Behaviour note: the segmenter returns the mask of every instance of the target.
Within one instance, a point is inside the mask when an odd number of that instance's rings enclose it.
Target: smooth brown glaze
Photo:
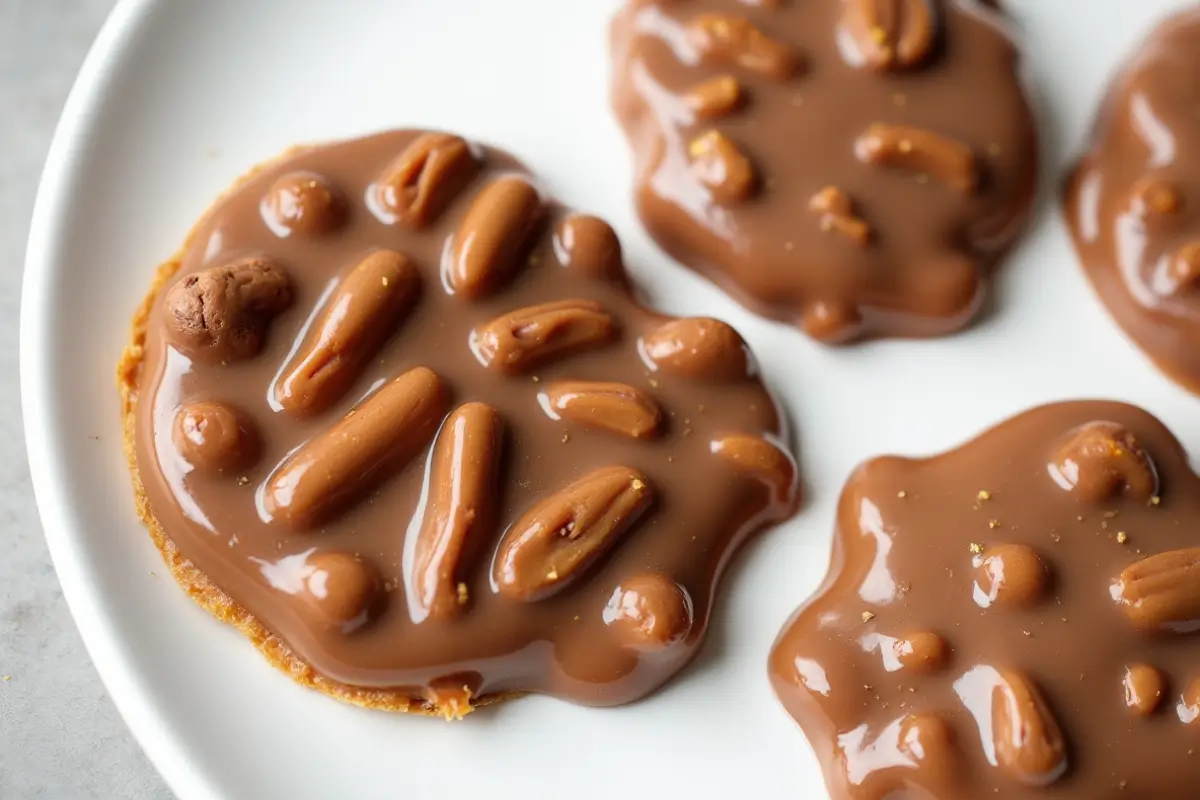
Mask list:
[[[1071,233],[1087,277],[1113,318],[1163,372],[1193,392],[1200,393],[1200,118],[1196,113],[1200,92],[1195,76],[1200,70],[1200,11],[1191,8],[1164,21],[1136,50],[1136,55],[1120,69],[1101,108],[1089,150],[1067,179],[1062,200]]]
[[[682,668],[702,642],[718,577],[737,545],[756,530],[793,513],[799,485],[782,422],[741,337],[718,320],[665,318],[634,303],[612,228],[594,217],[569,212],[551,201],[513,158],[447,134],[399,131],[299,151],[261,169],[220,200],[193,232],[178,267],[151,304],[136,382],[136,462],[155,525],[212,581],[291,650],[330,686],[378,688],[455,715],[490,697],[534,690],[593,705],[614,705],[644,696]],[[378,694],[353,696],[361,704],[397,707]]]
[[[982,303],[985,277],[1023,229],[1035,196],[1038,145],[1031,110],[1017,76],[1018,54],[999,10],[975,0],[794,0],[758,4],[733,0],[629,0],[612,25],[614,107],[634,150],[639,214],[653,238],[678,260],[712,279],[738,300],[762,315],[794,323],[815,338],[831,343],[872,336],[922,337],[945,334],[967,325]]]
[[[1180,444],[1159,421],[1139,407],[1090,400],[1044,406],[1017,416],[951,452],[927,459],[879,457],[857,468],[841,494],[831,568],[819,592],[786,624],[769,657],[773,688],[814,746],[833,800],[1036,800],[1041,797],[1080,800],[1183,800],[1196,797],[1200,773],[1200,485]]]

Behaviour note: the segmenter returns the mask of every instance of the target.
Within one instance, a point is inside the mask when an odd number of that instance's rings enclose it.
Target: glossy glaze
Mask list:
[[[1113,318],[1163,371],[1193,392],[1200,393],[1200,119],[1195,112],[1200,92],[1195,76],[1200,69],[1200,12],[1190,8],[1160,23],[1116,74],[1093,131],[1090,149],[1067,179],[1063,199],[1065,214],[1086,274]]]
[[[874,4],[910,8],[905,19],[929,22],[927,46],[919,63],[888,70],[870,67],[853,36],[872,42],[876,28],[862,25],[868,0],[822,0],[757,4],[725,0],[662,3],[630,1],[612,24],[613,102],[634,151],[637,209],[650,234],[682,263],[705,274],[757,313],[796,324],[816,338],[835,343],[866,336],[931,336],[957,330],[973,318],[982,303],[986,275],[1023,229],[1034,198],[1038,147],[1031,109],[1018,78],[1019,57],[999,10],[972,0],[934,0],[932,17],[912,16],[927,0]]]
[[[1138,610],[1118,600],[1135,594],[1121,582],[1169,552],[1200,545],[1200,484],[1179,444],[1155,417],[1118,402],[1077,402],[1044,406],[1015,417],[952,452],[926,459],[878,457],[857,468],[841,495],[831,570],[817,594],[787,623],[770,656],[770,676],[780,700],[805,731],[821,762],[833,800],[1120,799],[1185,800],[1200,786],[1199,729],[1186,690],[1200,675],[1200,641],[1192,624],[1200,617],[1200,585],[1187,567],[1161,573],[1155,589],[1171,589],[1172,608],[1142,591]],[[1137,619],[1146,612],[1165,625],[1149,630]]]
[[[468,223],[492,181],[531,180],[513,159],[495,150],[471,149],[477,165],[436,203],[402,221],[380,206],[377,182],[395,172],[392,162],[418,140],[418,132],[399,131],[300,151],[261,169],[219,201],[193,232],[179,269],[155,301],[147,334],[137,402],[137,461],[154,516],[185,556],[325,678],[351,686],[393,689],[450,709],[445,686],[474,698],[515,691],[545,692],[587,704],[614,705],[645,695],[681,668],[699,647],[711,613],[714,585],[733,551],[751,532],[792,513],[799,484],[790,457],[783,454],[784,426],[739,337],[718,323],[672,323],[631,300],[613,231],[597,219],[570,214],[536,191],[525,238],[504,244],[506,219],[530,211],[506,205],[480,223]],[[492,558],[506,530],[544,500],[591,472],[615,466],[637,471],[654,501],[606,550],[544,600],[515,600],[500,593],[492,578]],[[491,320],[522,308],[572,297],[611,315],[612,335],[563,347],[562,328],[515,327],[501,346],[529,348],[544,333],[556,345],[551,358],[490,369],[472,343]],[[627,437],[619,425],[580,425],[579,381],[617,381],[637,387],[663,414],[653,436]],[[201,465],[183,457],[172,433],[179,407],[220,403],[214,435]],[[194,277],[231,263],[262,269],[263,258],[283,271],[257,283],[237,271],[217,274],[203,303],[172,302]],[[262,290],[270,292],[265,323],[222,311],[214,302]],[[740,435],[779,459],[762,473],[719,450]],[[468,263],[466,274],[492,276],[470,297],[443,280],[447,265]],[[575,391],[573,415],[549,414],[541,400],[562,379]],[[243,460],[237,424],[242,419],[257,443],[252,458]],[[709,328],[723,332],[725,348],[703,354]],[[578,522],[617,511],[579,506],[570,512]],[[451,578],[449,604],[435,582]],[[427,457],[434,433],[442,462]],[[645,355],[642,338],[666,353]],[[583,539],[568,525],[561,542]],[[415,541],[429,542],[419,559],[412,552]],[[661,619],[645,613],[660,598]]]

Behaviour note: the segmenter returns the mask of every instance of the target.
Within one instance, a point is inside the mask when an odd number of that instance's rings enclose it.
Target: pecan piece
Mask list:
[[[1111,595],[1134,625],[1140,629],[1150,630],[1163,629],[1184,633],[1200,630],[1200,547],[1174,550],[1146,557],[1125,568],[1110,588]]]
[[[420,271],[404,256],[391,250],[381,250],[369,255],[347,274],[330,298],[306,345],[300,352],[275,387],[276,402],[291,414],[304,415],[324,410],[344,394],[412,307],[420,289]]]
[[[442,133],[430,132],[419,136],[389,165],[373,188],[375,203],[386,223],[397,221],[410,229],[421,229],[434,221],[467,184],[477,171],[480,162],[468,143],[460,137]]]
[[[490,292],[512,272],[540,218],[542,201],[537,191],[524,176],[507,174],[491,182],[479,192],[461,223],[443,266],[445,284],[451,291],[469,298],[477,298]]]
[[[590,278],[611,281],[623,286],[627,285],[628,281],[623,262],[621,245],[616,234],[608,223],[594,216],[575,213],[567,216],[558,223],[553,236],[552,244],[558,261],[563,267]]]
[[[1098,504],[1121,495],[1140,502],[1148,502],[1157,495],[1159,484],[1157,470],[1151,457],[1130,431],[1117,423],[1100,421],[1086,424],[1075,430],[1060,447],[1056,455],[1048,465],[1049,475],[1062,487],[1087,503]]]
[[[994,604],[1003,606],[1022,607],[1032,605],[1044,595],[1050,576],[1045,563],[1036,550],[1024,544],[1000,544],[988,548],[973,559],[975,570],[974,601],[982,608],[989,608]]]
[[[845,0],[839,30],[852,46],[858,58],[874,71],[889,71],[917,67],[924,63],[933,50],[937,35],[937,25],[929,0]]]
[[[860,246],[865,246],[870,243],[872,232],[870,225],[854,213],[854,208],[851,199],[837,187],[830,186],[822,190],[812,197],[809,202],[809,210],[820,215],[820,226],[822,231],[833,232]]]
[[[722,205],[734,205],[749,199],[756,190],[758,181],[754,167],[734,142],[717,130],[710,130],[691,141],[688,148],[691,172],[700,184],[707,188],[716,202]]]
[[[857,157],[865,163],[902,169],[931,176],[963,194],[972,194],[979,184],[976,159],[970,147],[961,142],[924,129],[914,127],[877,123],[872,125],[857,139],[855,145]]]
[[[262,505],[270,520],[280,520],[295,528],[311,527],[319,524],[413,458],[431,439],[445,413],[448,400],[446,388],[436,374],[424,367],[417,367],[386,384],[364,400],[340,421],[299,448],[271,476],[264,487]]]
[[[294,299],[291,279],[279,265],[265,258],[246,258],[227,265],[212,267],[186,276],[174,284],[166,294],[164,304],[169,334],[173,344],[188,355],[202,360],[223,362],[253,357],[261,351],[269,322],[289,307]]]
[[[795,492],[797,477],[796,467],[791,457],[778,446],[760,437],[741,434],[730,434],[711,442],[711,451],[732,466],[740,473],[765,485],[770,492],[773,503],[789,504]]]
[[[689,39],[704,60],[718,63],[731,64],[776,80],[787,80],[797,71],[801,62],[795,51],[787,44],[767,35],[747,20],[740,17],[712,13],[700,15],[691,22],[688,31]]]
[[[675,376],[712,382],[725,382],[746,379],[751,371],[749,351],[742,337],[728,324],[715,319],[696,317],[669,321],[643,335],[639,342],[639,350],[644,360],[651,369]]]
[[[1152,220],[1173,216],[1179,212],[1182,206],[1182,199],[1176,187],[1166,180],[1153,176],[1145,176],[1133,185],[1130,195],[1130,204],[1133,214],[1145,222]]]
[[[658,431],[662,412],[652,397],[637,388],[625,384],[584,381],[563,381],[552,383],[539,397],[542,406],[553,419],[565,419],[582,425],[601,429],[636,439],[653,437]]]
[[[293,234],[317,236],[331,232],[343,224],[346,217],[346,204],[340,193],[324,177],[311,172],[301,171],[286,174],[277,179],[270,187],[260,203],[260,213],[265,223],[278,237],[285,238]]]
[[[997,765],[1021,782],[1033,786],[1044,787],[1053,783],[1064,774],[1067,766],[1066,746],[1056,719],[1036,686],[1028,676],[1015,670],[997,672],[991,700],[992,718],[992,740]]]
[[[213,401],[201,401],[184,406],[177,412],[172,429],[173,442],[183,459],[195,469],[212,473],[221,473],[247,467],[255,461],[261,452],[261,440],[255,426],[245,414],[227,404]]]
[[[1165,679],[1161,672],[1152,666],[1145,664],[1134,664],[1126,669],[1123,684],[1126,705],[1134,713],[1140,716],[1151,715],[1159,706],[1166,690]]]
[[[727,116],[740,108],[744,100],[744,94],[738,81],[732,76],[725,75],[713,78],[695,85],[684,94],[684,101],[698,120],[711,120]]]
[[[460,406],[443,423],[432,452],[424,518],[405,550],[405,571],[410,616],[418,623],[427,618],[441,620],[453,618],[469,600],[466,584],[461,582],[466,552],[475,545],[473,540],[486,534],[493,523],[503,428],[501,419],[494,409],[482,403],[472,402]]]
[[[613,592],[603,612],[604,621],[623,643],[636,650],[651,651],[662,650],[683,640],[691,629],[693,618],[692,601],[686,590],[671,578],[660,573],[643,573],[624,580]]]
[[[493,582],[500,593],[513,600],[536,601],[555,593],[580,575],[638,521],[651,505],[653,494],[646,478],[632,468],[616,466],[597,470],[538,503],[508,529],[498,549],[493,570]]]
[[[474,330],[471,339],[471,346],[478,360],[486,367],[512,373],[518,373],[580,349],[608,343],[616,335],[616,322],[597,303],[577,299],[553,302],[512,311]]]
[[[1194,291],[1200,279],[1200,242],[1191,242],[1179,248],[1171,259],[1167,272],[1171,282],[1171,294],[1180,295]]]
[[[326,627],[337,628],[344,634],[348,634],[364,626],[378,609],[383,599],[383,581],[375,566],[358,556],[343,552],[317,552],[308,556],[299,572],[300,582],[299,597],[314,617]]]

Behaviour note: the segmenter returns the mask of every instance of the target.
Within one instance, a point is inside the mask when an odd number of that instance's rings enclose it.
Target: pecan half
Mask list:
[[[605,430],[632,438],[648,438],[657,434],[662,415],[658,404],[646,393],[632,386],[616,383],[581,381],[563,381],[550,384],[539,398],[548,415],[587,426]]]
[[[1164,629],[1180,632],[1192,632],[1200,629],[1200,548],[1186,548],[1157,554],[1142,559],[1128,566],[1110,587],[1112,596],[1136,627],[1149,630]]]
[[[703,59],[713,62],[731,64],[776,80],[785,80],[791,77],[801,65],[801,59],[789,45],[766,34],[744,18],[722,14],[699,14],[688,27],[688,37]]]
[[[870,126],[857,140],[855,145],[857,157],[865,163],[902,169],[931,176],[963,194],[971,194],[977,189],[979,181],[976,159],[970,147],[961,142],[924,129],[914,127],[877,123]]]
[[[468,143],[460,137],[442,133],[432,132],[418,135],[386,169],[374,187],[375,199],[387,222],[396,221],[412,229],[421,229],[434,221],[474,176],[480,164]]]
[[[471,345],[481,365],[505,372],[518,373],[580,349],[608,343],[616,334],[616,322],[597,303],[578,299],[553,302],[512,311],[474,330]]]
[[[473,545],[472,540],[485,535],[493,523],[503,428],[501,419],[494,409],[482,403],[472,402],[460,406],[444,421],[432,452],[424,518],[404,554],[410,616],[418,623],[427,618],[442,620],[456,616],[469,599],[462,577],[466,553]]]
[[[276,401],[288,412],[301,415],[322,411],[341,398],[412,307],[421,287],[419,270],[408,258],[394,251],[382,250],[369,255],[347,274],[329,299],[307,342],[275,387]]]
[[[431,439],[444,415],[448,401],[447,390],[437,375],[425,367],[418,367],[398,377],[369,396],[340,421],[299,448],[269,478],[263,490],[263,507],[271,521],[279,520],[295,528],[310,527],[321,523],[413,458]]]
[[[500,593],[513,600],[526,601],[540,600],[558,591],[580,575],[642,517],[651,505],[653,494],[646,478],[632,468],[615,466],[597,470],[538,503],[508,530],[498,548],[493,571],[493,581]]]
[[[246,258],[227,265],[213,267],[185,276],[170,288],[163,299],[170,339],[175,346],[191,357],[209,361],[231,361],[253,357],[261,351],[270,321],[293,304],[292,282],[282,267],[267,258]]]
[[[734,205],[750,198],[757,188],[758,179],[753,165],[733,141],[717,130],[709,130],[691,141],[688,148],[691,172],[698,182],[707,188],[716,202],[723,205]]]
[[[1038,689],[1029,677],[1016,669],[997,672],[997,680],[992,693],[992,737],[997,765],[1022,783],[1040,787],[1050,785],[1063,775],[1067,766],[1066,745],[1056,719]]]
[[[889,71],[917,67],[924,63],[933,51],[937,35],[937,26],[930,0],[844,0],[840,31],[849,40],[857,54],[869,68],[880,71]]]
[[[524,176],[506,175],[491,182],[479,192],[461,223],[443,265],[444,277],[447,286],[455,293],[470,298],[477,298],[488,293],[509,276],[523,254],[524,249],[541,216],[541,199],[537,191]]]

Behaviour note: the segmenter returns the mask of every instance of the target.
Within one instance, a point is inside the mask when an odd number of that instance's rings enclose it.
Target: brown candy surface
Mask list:
[[[792,322],[817,339],[835,343],[868,336],[933,336],[959,329],[975,315],[983,297],[985,276],[1022,230],[1034,202],[1038,143],[1030,107],[1018,78],[1018,54],[995,4],[966,0],[818,0],[754,4],[737,0],[629,1],[612,25],[614,106],[634,150],[639,214],[654,239],[685,265],[702,272],[758,314]]]
[[[1191,8],[1166,20],[1139,45],[1135,54],[1117,73],[1095,123],[1090,148],[1067,179],[1062,200],[1071,232],[1085,272],[1101,300],[1117,323],[1163,372],[1193,392],[1200,393],[1200,119],[1194,111],[1200,102],[1200,86],[1194,78],[1200,68],[1200,11]]]
[[[955,450],[930,458],[879,457],[859,466],[842,491],[831,568],[819,592],[786,624],[770,655],[770,676],[779,698],[807,735],[820,761],[833,800],[954,800],[1068,798],[1072,800],[1179,799],[1194,797],[1200,778],[1196,731],[1189,727],[1200,706],[1188,687],[1200,685],[1200,483],[1178,441],[1155,417],[1127,404],[1089,401],[1045,405],[1010,419]],[[1137,497],[1117,481],[1083,499],[1056,475],[1066,452],[1077,453],[1082,432],[1097,443],[1102,430],[1109,445],[1077,465],[1081,481],[1117,470],[1150,494]],[[1143,475],[1135,476],[1125,453],[1136,446]]]
[[[611,227],[556,205],[512,157],[444,133],[397,131],[295,152],[260,169],[222,198],[199,224],[151,309],[137,387],[135,432],[137,467],[155,521],[186,558],[328,684],[393,692],[453,716],[490,697],[521,691],[544,692],[587,704],[614,705],[644,696],[682,668],[703,640],[720,571],[735,548],[756,530],[793,513],[799,486],[782,421],[741,336],[718,320],[665,318],[635,303]]]

